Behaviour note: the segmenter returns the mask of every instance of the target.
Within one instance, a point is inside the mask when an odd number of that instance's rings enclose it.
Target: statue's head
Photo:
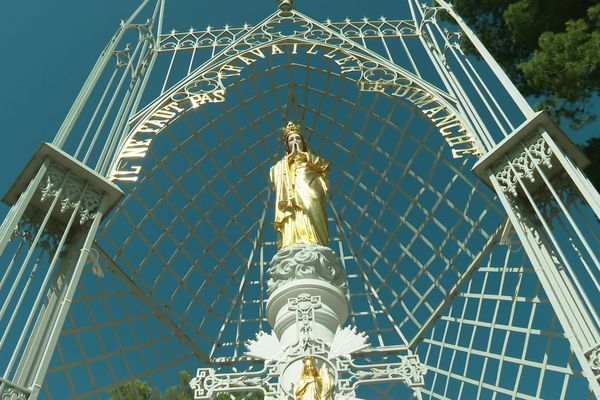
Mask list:
[[[283,127],[283,139],[286,146],[286,152],[291,153],[294,146],[298,146],[299,150],[306,152],[307,150],[307,146],[302,134],[300,126],[290,121],[284,129]]]
[[[303,361],[303,373],[308,374],[315,375],[313,374],[318,374],[318,371],[314,357],[313,357],[309,355],[304,357],[302,363]]]

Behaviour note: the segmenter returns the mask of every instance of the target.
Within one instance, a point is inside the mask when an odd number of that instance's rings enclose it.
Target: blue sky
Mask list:
[[[126,19],[139,2],[118,0],[94,1],[65,0],[58,2],[30,0],[4,2],[0,16],[0,30],[3,56],[0,68],[3,83],[0,95],[0,125],[4,127],[2,134],[3,141],[0,150],[0,166],[3,171],[0,187],[5,191],[41,141],[51,141],[99,54],[115,31],[121,19]],[[219,7],[220,2],[179,0],[168,2],[165,29],[187,30],[190,26],[199,27],[212,26],[221,27],[227,24],[238,26],[246,22],[250,24],[258,22],[275,10],[275,0],[226,2],[227,7]],[[392,17],[397,6],[390,6],[391,2],[380,0],[365,2],[355,0],[319,2],[319,10],[310,10],[309,1],[297,1],[297,8],[318,19],[329,17],[339,21],[347,16],[354,18],[387,16]]]
[[[59,2],[30,0],[4,2],[0,16],[0,33],[3,58],[0,67],[0,74],[3,78],[0,94],[0,124],[3,128],[0,150],[0,166],[3,172],[0,188],[4,192],[41,141],[51,141],[100,52],[115,31],[120,20],[127,17],[140,2],[117,0],[93,1],[64,0]],[[190,26],[203,27],[209,25],[220,27],[226,24],[237,27],[245,22],[252,24],[259,21],[275,9],[275,0],[247,1],[228,1],[225,7],[219,7],[220,2],[208,1],[177,0],[168,2],[165,29],[187,30]],[[358,0],[317,2],[305,0],[296,0],[296,8],[319,20],[329,17],[333,20],[341,20],[347,17],[358,19],[364,17],[377,18],[383,15],[389,18],[398,17],[403,8],[403,2],[394,2],[383,0],[371,0],[367,2]],[[600,121],[597,121],[572,136],[578,141],[599,134]],[[596,101],[596,108],[600,113],[600,101]],[[2,215],[7,209],[2,207]]]
[[[38,1],[5,2],[0,13],[0,29],[4,56],[0,68],[3,83],[0,95],[0,122],[4,129],[0,151],[0,165],[3,169],[1,190],[5,192],[41,141],[51,141],[100,52],[116,29],[120,20],[126,18],[139,2],[118,0],[92,1],[64,0],[60,2]],[[170,0],[167,9],[167,20],[164,29],[188,30],[190,26],[200,28],[209,25],[220,27],[226,24],[233,26],[256,23],[275,10],[275,0],[219,2],[212,1]],[[389,18],[403,17],[404,2],[381,0],[362,1],[358,0],[317,2],[313,0],[296,0],[297,8],[315,19],[322,20],[329,16],[334,21],[346,18],[359,19],[365,16],[377,18],[383,15]],[[577,136],[582,139],[598,131],[600,123],[596,122]],[[8,209],[2,206],[0,216]]]

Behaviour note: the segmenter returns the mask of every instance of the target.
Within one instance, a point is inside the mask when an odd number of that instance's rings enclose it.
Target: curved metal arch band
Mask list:
[[[243,38],[222,51],[218,56],[198,68],[131,119],[130,124],[136,124],[125,140],[120,144],[119,153],[125,144],[136,135],[138,130],[153,113],[160,109],[166,102],[177,101],[180,95],[186,98],[205,91],[195,92],[189,92],[188,88],[201,82],[207,83],[211,90],[225,89],[221,74],[222,68],[239,59],[240,55],[265,48],[268,45],[291,45],[298,43],[309,46],[317,46],[329,49],[333,52],[338,52],[362,61],[359,64],[361,71],[361,76],[358,80],[354,80],[357,84],[364,80],[368,82],[383,84],[392,87],[402,87],[397,83],[397,79],[408,79],[411,83],[411,87],[429,94],[433,95],[438,103],[445,107],[457,118],[480,148],[481,143],[472,127],[467,123],[468,119],[461,115],[449,100],[451,96],[413,74],[365,48],[360,48],[361,52],[354,51],[360,46],[343,38],[337,38],[352,48],[346,48],[304,39],[296,39],[287,37],[276,41],[249,46],[241,52],[231,55],[226,54],[231,50],[235,51],[235,46],[241,43]],[[391,75],[387,82],[380,79],[370,80],[371,75],[375,76],[377,72]],[[188,109],[176,116],[169,123],[173,122],[189,111]],[[371,63],[371,69],[365,69],[364,63]],[[431,120],[430,116],[424,115],[427,119]],[[115,160],[117,166],[120,160]],[[213,75],[209,79],[208,74]],[[406,99],[412,102],[411,98]],[[156,134],[160,133],[159,129]]]
[[[177,151],[173,151],[167,155],[153,168],[153,172],[149,174],[149,175],[147,179],[149,179],[152,174],[160,169],[161,165],[168,159],[172,156],[177,153]],[[193,166],[189,168],[188,169],[185,173],[185,175],[186,175],[192,172],[196,165],[203,161],[208,157],[210,157],[210,154],[207,154]],[[418,142],[420,143],[433,155],[437,153],[432,149],[429,149],[426,143],[421,140]],[[206,127],[212,125],[213,125],[216,120],[221,118],[225,118],[227,116],[220,116],[214,120],[209,122],[204,126]],[[193,298],[195,302],[198,298],[200,292],[201,294],[202,289],[201,287],[193,297]],[[243,130],[248,129],[249,126],[245,126],[242,130],[238,130],[236,135],[240,135],[242,134]],[[463,177],[468,183],[469,181],[464,176],[460,170],[455,170],[457,169],[453,168],[458,174],[463,175]],[[363,141],[366,141],[366,138],[356,132],[353,133],[356,135],[358,135],[362,137]],[[240,108],[244,106],[244,103],[241,103],[236,106],[236,108]],[[444,160],[444,164],[449,167],[451,166],[454,167],[452,165]],[[418,231],[416,227],[414,227],[413,232],[418,235]],[[327,95],[327,93],[321,91],[317,91],[322,95]],[[466,221],[472,226],[474,221]],[[403,191],[397,187],[394,189],[398,190],[402,193]],[[244,151],[244,156],[248,151],[249,153],[249,149],[248,149]],[[182,176],[176,181],[180,181],[184,177]],[[194,136],[189,136],[191,137],[190,138],[186,140],[192,140]],[[144,181],[145,183],[146,178],[144,178],[144,180],[138,185],[141,185]],[[168,231],[171,228],[167,227],[164,231]],[[408,196],[405,192],[402,196],[406,197]],[[162,235],[160,240],[161,240],[167,235]],[[252,145],[252,147],[253,147],[259,143],[257,142]],[[380,152],[384,152],[383,149],[379,148]],[[421,178],[422,183],[427,181]],[[227,112],[227,114],[234,110],[232,109]],[[366,112],[368,111],[364,109],[360,111]],[[135,191],[138,186],[137,184],[134,188]],[[280,110],[278,109],[273,111],[273,113]],[[164,199],[159,200],[159,202],[165,201],[164,200]],[[188,308],[187,312],[189,312],[190,306],[188,306]],[[172,187],[173,187],[178,183],[174,183]],[[153,247],[157,245],[159,243],[155,243]],[[206,308],[211,309],[211,305]],[[269,160],[265,160],[262,164],[264,164],[264,163]],[[400,168],[407,169],[406,165],[405,167]],[[388,159],[391,159],[389,155],[388,154]],[[223,142],[220,146],[224,146]],[[345,152],[349,152],[348,148]],[[213,152],[216,151],[216,147],[213,151]],[[258,166],[255,169],[261,168]],[[157,205],[156,204],[153,208],[157,207]],[[277,88],[273,89],[277,91]],[[313,90],[315,89],[311,88],[309,89]],[[440,193],[439,196],[443,196]],[[231,247],[236,247],[232,245],[231,245]],[[205,128],[201,128],[200,130],[204,129]],[[451,202],[449,205],[452,206]],[[221,263],[222,261],[224,259],[221,259]],[[378,201],[378,199],[374,200]],[[486,201],[490,202],[490,200]],[[209,247],[210,249],[210,245],[209,243]],[[230,191],[227,192],[231,192],[231,189]],[[195,266],[191,267],[194,268]],[[423,239],[426,240],[426,238]],[[363,167],[365,166],[364,164]],[[209,181],[208,184],[210,183]]]
[[[468,184],[473,184],[462,172],[455,168],[455,166],[443,159],[444,164],[452,169],[453,173],[457,175],[462,177]],[[210,157],[213,152],[221,148],[223,146],[218,146],[202,157],[199,161],[199,163]],[[312,90],[322,95],[327,95],[327,93],[317,90],[313,88],[306,88]],[[244,103],[249,103],[257,98],[259,96],[253,96],[252,98],[248,98]],[[361,107],[355,104],[348,102],[350,104],[364,112],[368,111],[361,108]],[[424,146],[424,149],[428,150],[432,155],[436,153],[427,146]],[[178,180],[180,180],[189,173],[187,172],[191,172],[192,168],[190,168]],[[208,122],[205,126],[213,125],[218,119]],[[235,106],[235,108],[230,111],[232,111],[236,108],[245,106],[243,102]],[[386,154],[385,149],[377,148],[381,153]],[[435,188],[431,190],[439,197],[442,195],[439,193],[435,192]],[[169,155],[164,159],[159,162],[161,163],[167,160],[171,156]],[[421,144],[425,144],[420,140],[414,140]],[[207,182],[208,184],[218,176],[216,176]],[[487,203],[492,203],[491,199],[486,199]],[[422,182],[425,182],[425,179],[416,178]],[[447,204],[453,209],[453,204],[449,203]],[[472,225],[475,221],[466,221]],[[488,197],[484,193],[480,193],[486,198]],[[409,197],[404,192],[404,196],[408,199]],[[283,87],[283,85],[275,88],[276,89]],[[298,86],[304,89],[304,86],[300,85]],[[391,157],[387,154],[388,160]],[[157,168],[154,168],[153,171],[157,171]],[[349,150],[346,149],[346,152],[349,153]],[[368,168],[371,166],[364,165]],[[159,201],[156,206],[160,205]],[[401,168],[406,169],[406,166]],[[317,113],[315,109],[313,112]],[[182,145],[186,143],[183,141]],[[346,101],[344,98],[342,101]],[[274,111],[279,111],[278,109]],[[379,118],[382,120],[384,118]],[[199,131],[203,129],[202,127]],[[366,142],[364,138],[362,139]],[[245,150],[244,154],[247,152]],[[432,249],[434,247],[430,246]],[[411,139],[413,138],[409,136]],[[340,147],[343,148],[343,146]]]

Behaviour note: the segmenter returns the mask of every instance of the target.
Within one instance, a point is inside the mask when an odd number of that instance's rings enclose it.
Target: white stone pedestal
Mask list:
[[[313,279],[300,279],[285,284],[280,287],[269,297],[266,308],[267,318],[283,348],[293,345],[300,340],[300,332],[304,328],[299,320],[301,326],[296,325],[298,313],[309,312],[314,313],[314,326],[310,327],[313,331],[313,338],[329,345],[337,329],[347,320],[349,309],[347,299],[342,291],[329,283],[321,280]],[[307,305],[297,301],[298,297],[303,294],[307,295],[308,300],[318,298],[318,302],[313,300],[313,309],[309,311]]]
[[[376,382],[401,382],[413,389],[416,398],[421,398],[420,393],[426,368],[410,351],[407,345],[375,349],[370,350],[369,339],[365,333],[357,332],[356,327],[347,327],[340,329],[349,315],[349,304],[346,296],[347,276],[341,263],[333,251],[327,247],[312,245],[300,245],[285,248],[279,251],[272,260],[268,273],[269,298],[266,307],[267,320],[273,329],[273,333],[257,332],[256,339],[247,341],[245,356],[264,361],[264,368],[260,370],[218,374],[214,368],[199,368],[190,385],[194,391],[195,399],[208,400],[218,393],[227,393],[233,391],[262,391],[267,399],[294,400],[297,384],[301,376],[305,356],[310,355],[321,377],[325,377],[324,381],[332,383],[336,399],[354,400],[356,386]],[[390,354],[407,353],[400,357],[400,362],[377,364],[353,363],[354,356],[369,350],[376,354]]]
[[[316,245],[299,245],[282,249],[274,256],[269,269],[269,297],[266,308],[267,319],[279,341],[282,349],[289,349],[290,354],[295,354],[288,362],[280,373],[280,384],[284,392],[293,399],[294,386],[300,376],[302,368],[302,358],[305,353],[310,353],[317,358],[319,368],[328,359],[316,353],[324,353],[330,346],[337,330],[348,319],[349,305],[346,297],[347,277],[341,262],[330,248]]]

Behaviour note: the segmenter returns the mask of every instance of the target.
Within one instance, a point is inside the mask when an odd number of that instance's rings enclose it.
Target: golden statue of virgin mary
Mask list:
[[[295,400],[333,400],[333,395],[334,383],[333,379],[324,363],[318,370],[314,357],[310,356],[305,356],[302,361],[303,365],[302,371],[299,379],[296,385],[295,392]]]
[[[317,244],[326,246],[328,242],[328,234],[327,217],[325,212],[326,200],[326,194],[328,187],[327,174],[330,164],[322,158],[311,153],[308,149],[298,125],[291,122],[283,129],[283,138],[287,154],[270,169],[270,179],[276,194],[275,219],[274,224],[278,234],[278,249],[298,244]]]

